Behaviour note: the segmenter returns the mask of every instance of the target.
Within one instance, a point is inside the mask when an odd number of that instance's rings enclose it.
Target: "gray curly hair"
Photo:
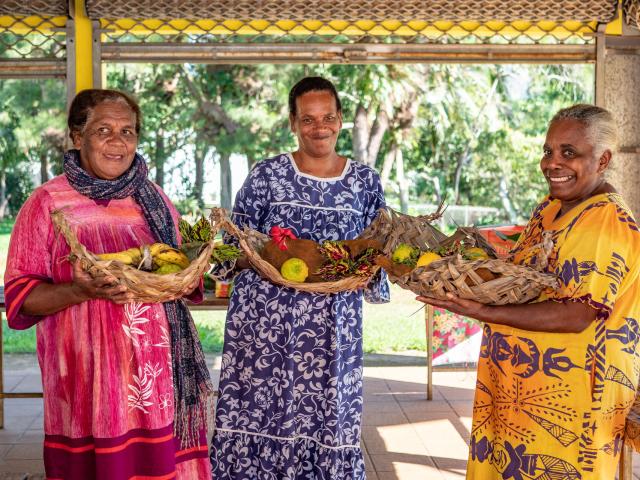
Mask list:
[[[595,156],[600,157],[606,150],[610,150],[612,154],[616,152],[617,148],[618,136],[616,124],[611,114],[608,110],[594,105],[586,104],[577,104],[570,107],[562,109],[555,114],[550,123],[565,119],[571,119],[576,120],[583,124],[586,128],[588,137],[593,147]]]

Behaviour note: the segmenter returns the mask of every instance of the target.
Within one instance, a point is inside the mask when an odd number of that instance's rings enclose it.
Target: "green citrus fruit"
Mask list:
[[[304,282],[308,275],[308,268],[306,264],[302,259],[293,257],[287,260],[283,263],[280,269],[281,275],[286,279],[295,282]]]
[[[167,263],[165,264],[164,264],[154,271],[154,273],[163,275],[165,274],[169,274],[181,272],[184,269],[179,265],[171,263]]]

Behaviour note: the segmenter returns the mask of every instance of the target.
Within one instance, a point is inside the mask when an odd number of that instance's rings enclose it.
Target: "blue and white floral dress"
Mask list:
[[[216,419],[211,455],[213,479],[250,479],[279,480],[310,479],[365,480],[365,467],[360,445],[363,401],[362,293],[313,294],[279,286],[263,279],[250,268],[236,275],[227,318]],[[261,162],[252,170],[236,198],[233,222],[268,234],[272,226],[289,227],[298,237],[319,241],[356,238],[385,204],[378,173],[367,166],[348,160],[341,175],[334,178],[319,178],[300,172],[290,154],[283,154]],[[367,302],[378,303],[389,301],[388,285],[384,276],[379,274],[364,292]]]

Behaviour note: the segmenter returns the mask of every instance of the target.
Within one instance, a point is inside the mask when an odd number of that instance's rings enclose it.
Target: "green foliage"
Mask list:
[[[7,172],[7,189],[9,213],[13,216],[17,215],[18,212],[33,190],[33,183],[31,174],[28,170],[28,166],[24,163],[16,166]]]
[[[8,208],[1,213],[15,215],[33,189],[32,175],[34,165],[40,164],[40,170],[48,174],[60,172],[58,167],[61,163],[64,124],[65,94],[64,83],[58,80],[0,80],[0,98],[4,106],[0,114],[0,206],[8,202]]]
[[[192,197],[174,200],[173,201],[174,205],[178,211],[182,216],[186,216],[192,218],[197,218],[205,213],[202,207],[201,207],[196,199]]]
[[[251,165],[264,158],[297,148],[288,125],[288,90],[304,75],[323,75],[334,82],[341,96],[345,128],[338,138],[337,151],[352,158],[356,129],[352,127],[358,107],[365,108],[370,127],[379,112],[385,111],[390,121],[373,164],[388,177],[385,191],[391,204],[397,206],[402,187],[395,164],[385,164],[385,159],[395,147],[401,150],[411,203],[435,203],[443,199],[449,204],[469,204],[499,208],[502,213],[495,221],[523,221],[547,190],[537,165],[549,118],[561,107],[593,100],[593,66],[589,65],[183,65],[108,64],[107,86],[131,92],[139,99],[144,116],[139,148],[150,162],[152,173],[159,184],[171,179],[171,190],[182,214],[204,214],[205,182],[223,154],[231,160],[228,175],[238,171],[234,162],[241,161]],[[7,186],[15,165],[24,165],[13,174],[23,192],[29,188],[25,174],[39,163],[51,173],[59,173],[64,129],[64,91],[62,82],[52,80],[30,81],[0,81],[0,96],[7,105],[0,118],[8,135],[3,135],[5,158]],[[222,191],[221,197],[229,204],[232,200],[228,176],[214,189]],[[12,211],[26,196],[11,192]]]
[[[3,345],[5,353],[34,353],[36,348],[36,329],[32,328],[20,331],[9,329],[7,322],[2,322],[3,336]]]

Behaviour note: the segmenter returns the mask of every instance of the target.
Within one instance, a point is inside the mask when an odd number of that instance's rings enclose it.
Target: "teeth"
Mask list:
[[[568,181],[574,177],[570,176],[566,176],[564,177],[549,177],[550,182],[559,183]]]

